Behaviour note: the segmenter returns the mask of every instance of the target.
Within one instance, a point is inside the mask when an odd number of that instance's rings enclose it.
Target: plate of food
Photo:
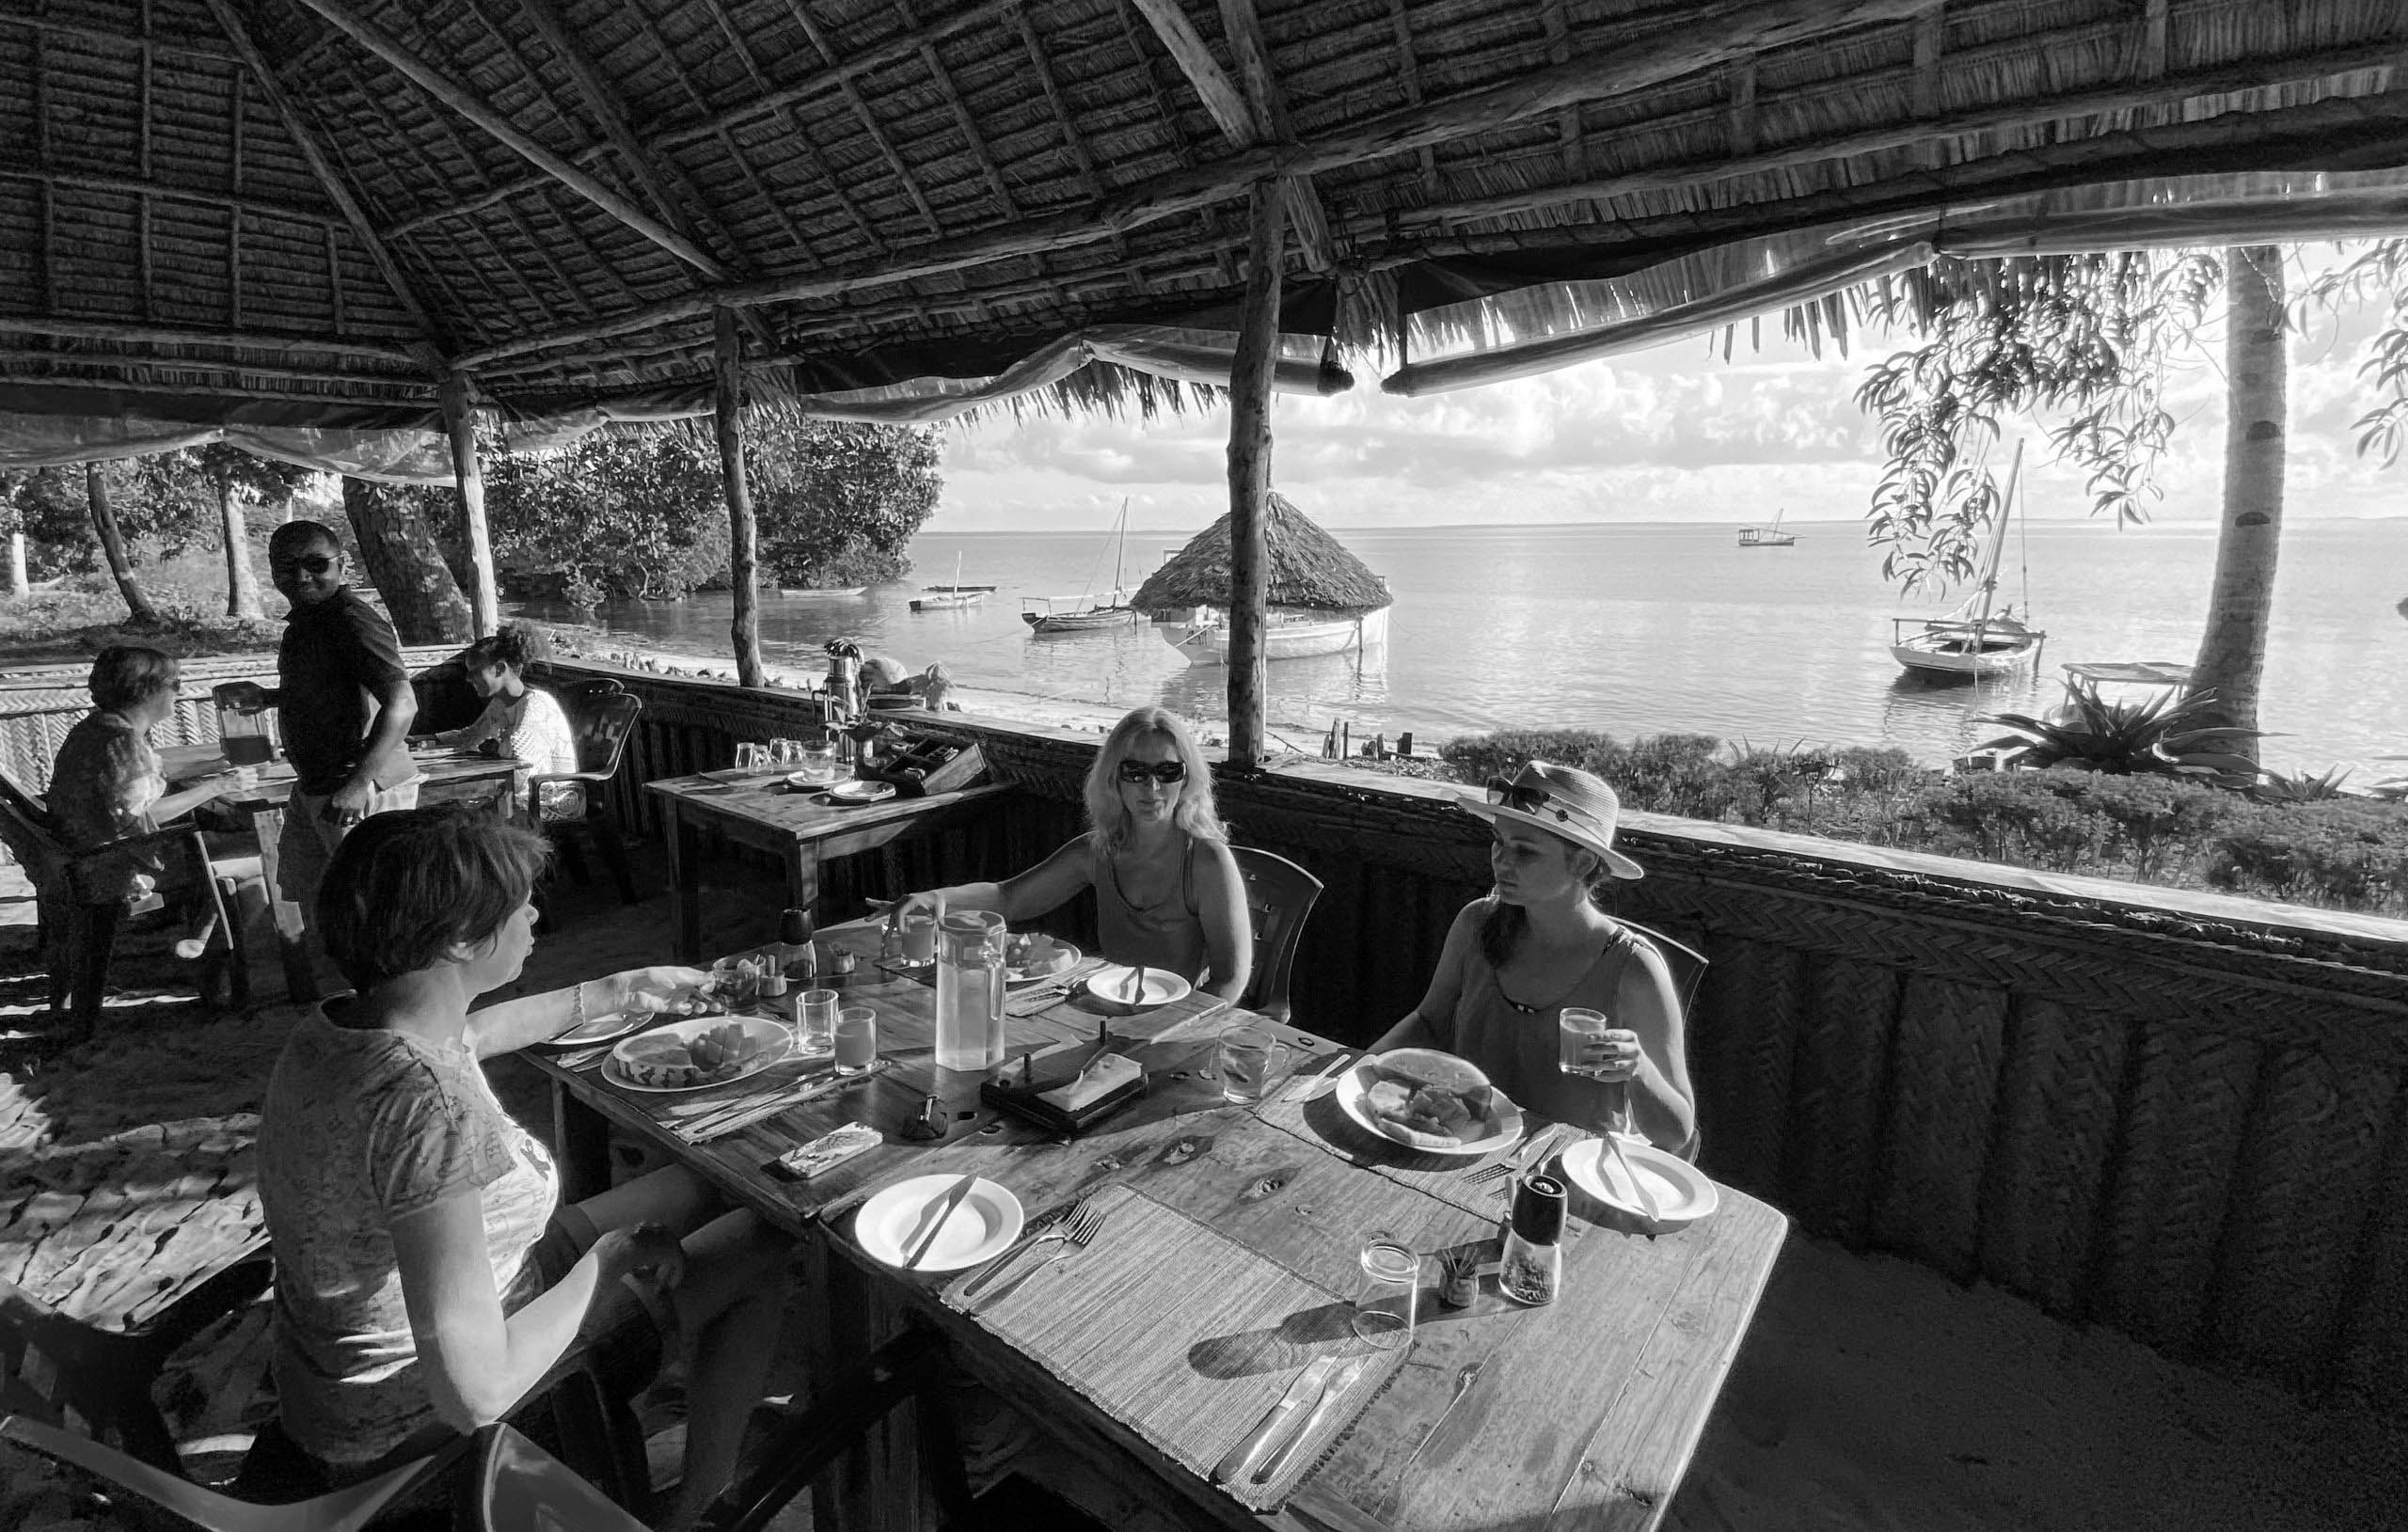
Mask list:
[[[551,1048],[574,1048],[594,1045],[622,1037],[656,1019],[657,1013],[638,1010],[607,1013],[588,1018],[577,1026],[542,1040],[534,1046]]]
[[[1007,938],[1006,953],[1006,977],[1008,984],[1024,984],[1060,973],[1079,961],[1083,954],[1076,946],[1042,933],[1018,933]]]
[[[624,1039],[612,1050],[604,1071],[610,1082],[630,1089],[657,1092],[687,1091],[721,1085],[751,1076],[785,1056],[792,1039],[784,1027],[756,1017],[724,1017],[676,1022]]]
[[[1394,1142],[1433,1154],[1481,1156],[1516,1142],[1524,1126],[1520,1109],[1468,1061],[1431,1050],[1401,1049],[1367,1057],[1339,1080],[1334,1095],[1340,1108],[1362,1127]]]
[[[824,789],[828,797],[841,803],[852,805],[864,805],[891,798],[896,794],[896,788],[891,783],[852,779],[830,784]]]

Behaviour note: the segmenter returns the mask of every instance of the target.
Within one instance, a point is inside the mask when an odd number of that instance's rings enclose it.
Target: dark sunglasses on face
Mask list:
[[[1149,779],[1163,784],[1175,784],[1183,781],[1186,769],[1183,762],[1176,760],[1149,764],[1132,760],[1124,760],[1117,765],[1117,778],[1120,782],[1131,784],[1142,783]]]
[[[339,561],[337,556],[318,554],[294,558],[289,561],[293,567],[313,576],[324,575],[333,568]]]

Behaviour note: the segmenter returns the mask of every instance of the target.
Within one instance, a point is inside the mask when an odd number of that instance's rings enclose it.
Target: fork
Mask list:
[[[1085,1208],[1060,1232],[1047,1234],[1035,1242],[1058,1241],[1059,1248],[1041,1260],[1031,1261],[1002,1285],[980,1298],[972,1301],[975,1308],[984,1309],[1006,1296],[1038,1271],[1087,1247],[1100,1231],[1103,1219],[1101,1210],[1089,1207]]]
[[[1544,1158],[1545,1151],[1560,1130],[1560,1123],[1536,1129],[1509,1158],[1473,1171],[1465,1177],[1465,1183],[1481,1183],[1519,1174]]]

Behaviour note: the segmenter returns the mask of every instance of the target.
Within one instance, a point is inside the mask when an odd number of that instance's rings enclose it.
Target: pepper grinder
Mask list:
[[[1517,1185],[1499,1270],[1498,1286],[1501,1294],[1517,1303],[1534,1306],[1553,1302],[1560,1292],[1562,1273],[1560,1242],[1569,1197],[1562,1183],[1547,1176],[1530,1176]]]

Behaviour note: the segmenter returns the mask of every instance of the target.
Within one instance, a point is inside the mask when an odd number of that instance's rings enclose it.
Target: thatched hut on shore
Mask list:
[[[1264,499],[1269,614],[1265,636],[1265,658],[1277,659],[1371,649],[1386,643],[1387,609],[1394,602],[1385,580],[1281,494],[1270,492]],[[1226,513],[1187,544],[1142,584],[1132,603],[1152,621],[1158,632],[1194,664],[1226,664],[1228,644],[1228,592],[1232,589],[1233,517]]]

